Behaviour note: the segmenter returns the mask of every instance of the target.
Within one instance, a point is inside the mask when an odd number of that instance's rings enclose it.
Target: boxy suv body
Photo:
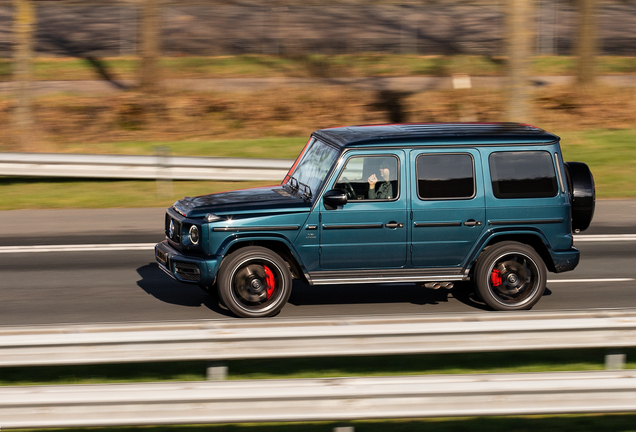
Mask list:
[[[499,124],[416,124],[357,126],[318,130],[311,138],[280,185],[182,199],[167,210],[165,222],[166,239],[155,247],[158,265],[174,279],[218,290],[221,302],[240,317],[273,316],[286,304],[295,277],[311,285],[412,282],[435,288],[452,286],[455,281],[473,280],[478,297],[495,310],[529,309],[540,299],[545,289],[547,271],[562,272],[574,269],[579,261],[579,251],[573,247],[572,232],[587,229],[593,216],[595,199],[593,178],[585,163],[563,163],[558,137],[533,126],[503,123]]]

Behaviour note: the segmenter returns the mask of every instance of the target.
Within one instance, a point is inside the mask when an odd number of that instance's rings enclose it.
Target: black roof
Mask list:
[[[420,124],[398,124],[376,125],[350,126],[317,130],[313,135],[328,142],[343,147],[378,144],[383,145],[393,145],[416,144],[424,145],[447,144],[503,144],[551,143],[561,138],[531,125],[512,123],[422,123]]]

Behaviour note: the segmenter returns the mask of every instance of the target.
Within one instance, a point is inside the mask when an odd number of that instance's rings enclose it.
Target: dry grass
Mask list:
[[[307,136],[312,130],[340,125],[405,122],[505,121],[505,94],[500,91],[474,89],[407,93],[387,91],[374,92],[332,87],[313,87],[304,89],[281,89],[249,93],[213,93],[173,92],[149,99],[138,93],[131,92],[107,96],[79,96],[62,94],[38,98],[34,102],[36,117],[31,151],[62,151],[66,144],[135,141],[186,141],[255,138],[281,136]],[[565,87],[551,87],[535,91],[530,122],[556,133],[586,129],[611,129],[636,128],[636,88],[600,88],[587,92]],[[0,126],[4,151],[17,149],[11,133],[11,113],[15,101],[4,98],[0,103]]]

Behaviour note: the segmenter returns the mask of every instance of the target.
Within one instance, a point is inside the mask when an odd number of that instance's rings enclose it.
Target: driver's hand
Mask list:
[[[375,174],[373,174],[368,178],[368,182],[371,188],[375,188],[374,187],[378,180]]]

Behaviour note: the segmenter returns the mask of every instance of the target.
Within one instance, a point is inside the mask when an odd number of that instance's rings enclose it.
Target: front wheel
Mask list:
[[[506,241],[487,248],[478,258],[475,269],[475,282],[478,293],[485,303],[494,309],[504,311],[530,309],[539,301],[545,290],[547,275],[547,270],[544,262],[534,249],[527,245],[510,241]]]
[[[250,246],[238,250],[229,255],[222,261],[219,271],[217,282],[220,297],[228,309],[240,317],[265,317],[274,315],[280,311],[287,301],[291,293],[291,274],[285,261],[277,254],[266,248],[255,246]]]

